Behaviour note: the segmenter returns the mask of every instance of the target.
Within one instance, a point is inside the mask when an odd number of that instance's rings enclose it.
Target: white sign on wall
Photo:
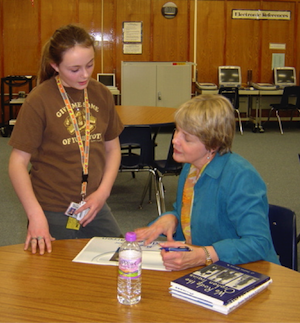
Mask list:
[[[251,10],[237,9],[233,9],[232,12],[232,19],[242,19],[263,20],[291,20],[291,11],[282,11],[262,10]]]

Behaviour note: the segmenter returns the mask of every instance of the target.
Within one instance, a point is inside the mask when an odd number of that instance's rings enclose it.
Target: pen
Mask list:
[[[183,252],[187,252],[192,251],[189,247],[163,247],[159,249],[164,250],[168,252],[169,251]]]

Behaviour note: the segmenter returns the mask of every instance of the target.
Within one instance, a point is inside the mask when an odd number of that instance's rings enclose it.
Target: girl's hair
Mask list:
[[[56,30],[52,36],[44,46],[43,48],[41,60],[40,69],[38,73],[38,82],[39,84],[57,74],[57,73],[52,67],[50,63],[54,63],[58,65],[62,62],[63,58],[63,54],[69,49],[74,47],[75,45],[79,45],[87,48],[92,46],[95,51],[94,39],[86,30],[79,26],[74,25],[70,24],[71,25],[64,26]]]
[[[191,134],[197,136],[209,151],[214,150],[218,150],[221,155],[231,151],[231,147],[235,132],[235,121],[234,110],[229,100],[221,95],[201,95],[192,99],[181,105],[175,114],[175,121],[178,127]]]

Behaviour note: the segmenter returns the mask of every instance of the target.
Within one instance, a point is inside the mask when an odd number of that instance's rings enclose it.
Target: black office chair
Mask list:
[[[126,126],[122,132],[119,137],[121,147],[127,147],[126,151],[122,151],[119,172],[149,172],[149,176],[155,178],[155,172],[153,168],[154,150],[151,127],[147,126]],[[159,213],[161,208],[160,205],[159,190],[156,185],[155,192],[158,211]],[[128,149],[128,147],[134,147],[134,152],[133,149]]]
[[[239,108],[239,91],[238,87],[221,87],[218,93],[228,98],[236,112],[238,116],[239,126],[241,135],[243,135],[243,131],[240,113]]]
[[[159,214],[166,212],[165,201],[164,197],[165,193],[164,186],[162,180],[164,176],[178,176],[182,169],[182,163],[176,162],[173,158],[173,146],[172,141],[174,134],[174,130],[171,138],[167,159],[159,160],[154,160],[153,166],[155,173],[155,178],[156,182],[155,187],[159,189],[160,205],[161,209],[159,210]],[[149,175],[147,184],[144,190],[140,206],[142,206],[144,199],[148,189],[151,191],[152,185],[152,176]]]
[[[297,271],[298,267],[297,260],[297,244],[300,239],[300,234],[297,238],[296,227],[296,217],[295,213],[291,210],[287,208],[279,206],[273,205],[269,205],[269,221],[271,233],[272,238],[275,250],[279,258],[281,265]]]
[[[282,98],[281,96],[281,101],[278,105],[278,103],[270,104],[271,108],[267,121],[269,121],[273,111],[275,111],[276,115],[278,121],[281,134],[283,134],[283,130],[281,120],[279,115],[279,111],[290,111],[291,113],[290,121],[292,121],[293,116],[293,112],[296,110],[300,113],[300,86],[289,86],[284,88]],[[292,99],[296,103],[291,103]]]
[[[127,153],[129,155],[134,154],[133,150],[140,149],[140,146],[137,144],[127,144],[123,143],[125,144],[121,144],[121,150],[122,154],[126,155],[125,154]],[[132,173],[132,178],[135,178],[135,173],[134,171],[130,172]]]

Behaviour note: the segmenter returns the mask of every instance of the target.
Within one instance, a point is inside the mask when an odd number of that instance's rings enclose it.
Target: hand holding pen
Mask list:
[[[198,261],[199,256],[198,252],[200,248],[198,248],[195,246],[188,245],[181,242],[175,241],[167,241],[160,244],[161,250],[161,254],[164,266],[168,270],[173,270],[177,271],[196,266]]]
[[[180,246],[178,247],[162,247],[159,249],[164,250],[167,252],[189,252],[193,250],[190,247],[186,246]]]

